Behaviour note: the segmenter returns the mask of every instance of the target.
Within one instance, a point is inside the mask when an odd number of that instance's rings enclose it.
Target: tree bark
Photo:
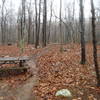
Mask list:
[[[51,0],[50,11],[51,11],[49,24],[49,28],[48,39],[48,44],[50,41],[50,37],[51,31],[51,27],[52,15],[52,10],[53,2]]]
[[[60,0],[60,11],[59,15],[60,21],[59,25],[60,27],[60,41],[61,45],[60,50],[62,53],[63,45],[63,40],[62,27],[62,16],[61,18],[62,14],[62,0]]]
[[[43,24],[42,33],[43,31],[42,42],[43,42],[42,45],[44,48],[46,45],[46,30],[47,26],[46,28],[47,24],[47,0],[44,0],[43,15]]]
[[[37,19],[38,19],[37,27],[36,40],[35,47],[36,49],[39,44],[39,40],[40,28],[40,23],[41,11],[41,0],[39,2],[39,15]]]
[[[86,62],[85,48],[85,40],[84,35],[85,31],[84,24],[84,13],[83,0],[80,0],[80,20],[79,18],[80,22],[80,27],[81,41],[81,64],[85,64]]]
[[[95,12],[93,0],[91,0],[91,6],[92,20],[92,33],[93,41],[92,39],[93,45],[93,54],[95,67],[96,74],[97,80],[97,86],[99,86],[100,88],[100,75],[98,63],[97,58],[97,48],[96,44],[97,44],[96,40],[96,36],[95,25],[95,20],[96,20],[95,16]]]
[[[32,22],[31,9],[31,0],[30,1],[28,9],[28,44],[31,44],[31,40],[30,42],[31,38],[31,28]]]
[[[22,0],[22,6],[21,4],[22,8],[22,12],[20,13],[22,13],[21,18],[21,40],[25,39],[24,38],[26,25],[26,12],[25,7],[26,9],[25,3],[26,5],[26,0]]]
[[[5,26],[5,22],[4,9],[6,0],[2,0],[2,4],[1,13],[1,27],[2,39],[2,44],[4,44],[5,40],[5,28],[4,30]]]

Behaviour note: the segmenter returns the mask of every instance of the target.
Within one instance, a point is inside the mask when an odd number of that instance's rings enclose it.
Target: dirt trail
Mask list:
[[[43,55],[45,55],[43,54],[47,52],[51,49],[47,48],[44,48],[43,51],[33,56],[29,62],[27,62],[27,63],[30,68],[30,70],[33,76],[23,83],[20,85],[16,87],[18,88],[13,88],[9,87],[6,83],[0,83],[0,100],[37,100],[35,96],[34,97],[32,93],[33,85],[34,87],[37,83],[38,85],[38,70],[36,66],[36,61],[37,57],[39,57]]]
[[[18,87],[18,88],[15,92],[15,96],[17,99],[18,100],[35,100],[35,96],[32,95],[32,91],[33,87],[34,86],[39,83],[36,82],[38,82],[37,71],[36,65],[34,61],[32,60],[31,59],[28,63],[28,64],[31,68],[33,76],[29,79],[22,85]]]

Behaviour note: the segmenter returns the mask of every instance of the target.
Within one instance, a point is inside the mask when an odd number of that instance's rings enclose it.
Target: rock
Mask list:
[[[69,98],[73,97],[72,96],[71,92],[67,89],[64,89],[60,90],[56,92],[56,96],[66,97],[67,98],[68,97]]]

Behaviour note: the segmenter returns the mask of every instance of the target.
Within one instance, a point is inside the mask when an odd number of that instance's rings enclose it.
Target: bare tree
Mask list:
[[[35,22],[34,24],[35,20],[34,19],[36,18],[33,18],[33,25],[32,23],[33,30],[32,34],[33,33],[32,35],[33,39],[32,43],[34,44],[35,42],[35,38],[34,40],[35,36]]]
[[[29,45],[31,43],[30,39],[31,41],[31,30],[32,22],[31,9],[31,0],[30,0],[28,10],[28,43]]]
[[[21,10],[22,8],[21,14],[22,12],[21,19],[21,40],[25,39],[24,38],[26,25],[26,7],[25,3],[26,5],[26,0],[22,0],[21,5]]]
[[[5,4],[6,0],[2,0],[1,15],[1,27],[2,39],[2,44],[4,44],[5,40],[5,28],[4,30],[5,26],[4,23],[5,25],[5,21],[4,17],[5,19],[4,12]]]
[[[16,34],[15,29],[16,26],[15,25],[16,21],[15,18],[13,4],[11,0],[10,5],[10,9],[8,11],[8,18],[7,16],[8,22],[8,31],[7,35],[8,33],[7,38],[7,44],[11,45],[13,41],[14,42],[16,41],[13,39],[16,39],[16,35],[14,34]]]
[[[95,24],[95,18],[96,20],[95,16],[95,12],[93,0],[91,0],[91,6],[92,20],[92,30],[93,44],[93,54],[94,60],[95,68],[97,79],[97,86],[100,86],[100,76],[98,63],[97,58],[97,49],[96,45],[97,41],[96,43],[96,37]]]
[[[21,35],[22,29],[21,23],[22,25],[21,20],[22,22],[22,15],[21,8],[20,6],[18,10],[17,21],[17,29],[18,37],[18,41],[20,41],[22,36],[21,37],[22,33]]]
[[[37,24],[36,25],[37,29],[36,34],[36,40],[35,47],[36,49],[39,44],[39,40],[40,28],[40,23],[41,19],[40,21],[41,15],[41,0],[39,0],[39,14],[38,18],[37,17],[37,12],[36,14],[36,19],[39,19],[37,20],[39,21],[36,21]],[[37,7],[34,9],[36,9],[36,13],[37,11]],[[36,4],[36,1],[35,2]],[[36,5],[35,4],[35,6],[36,6]]]
[[[56,23],[57,25],[56,20],[56,16],[55,19],[55,28],[54,32],[55,36],[55,41],[54,41],[56,44],[57,40],[57,28]]]
[[[37,12],[38,14],[37,9],[37,0],[35,0],[35,31],[36,37],[35,48],[37,48],[37,39],[38,33],[37,35],[38,25],[38,17]]]
[[[37,43],[39,46],[39,36],[40,32],[41,20],[41,0],[39,0],[39,11],[38,24],[38,36]]]
[[[81,64],[85,64],[86,60],[85,49],[85,40],[84,35],[85,31],[84,22],[84,13],[83,0],[80,0],[80,20],[79,18],[80,22],[80,27],[81,41]]]
[[[42,46],[45,47],[46,45],[46,32],[47,28],[46,30],[47,26],[47,0],[44,0],[43,11],[43,22],[42,33],[43,31],[42,39],[42,43],[43,41]]]
[[[52,11],[53,7],[52,9],[53,3],[51,0],[50,11],[51,11],[50,14],[51,12],[50,16],[49,27],[48,40],[48,44],[50,41],[51,28],[52,16]]]
[[[60,49],[62,53],[63,45],[63,40],[62,27],[62,16],[61,18],[62,14],[62,0],[60,0],[60,10],[59,14],[60,24],[59,22],[60,30],[60,36],[61,48]]]

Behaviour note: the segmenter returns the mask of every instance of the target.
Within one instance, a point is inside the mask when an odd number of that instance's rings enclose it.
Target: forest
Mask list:
[[[0,100],[100,100],[100,1],[98,0],[16,0],[0,0]]]

